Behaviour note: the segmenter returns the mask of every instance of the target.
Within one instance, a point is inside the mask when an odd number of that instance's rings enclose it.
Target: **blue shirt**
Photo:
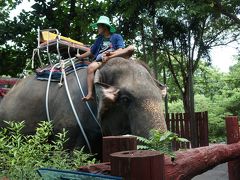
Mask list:
[[[114,34],[116,33],[112,34],[111,35],[110,40],[111,44],[111,48],[115,50],[119,49],[120,48],[124,48],[125,46],[122,36],[119,34]],[[102,43],[103,45],[104,36],[100,35],[100,37],[99,35],[95,42],[91,48],[90,52],[94,55],[94,59],[98,56],[99,52],[101,49]]]

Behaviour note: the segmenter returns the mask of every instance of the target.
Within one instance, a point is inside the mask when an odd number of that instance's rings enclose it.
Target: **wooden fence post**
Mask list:
[[[237,116],[229,116],[227,117],[226,118],[226,122],[227,140],[227,144],[231,144],[236,143],[239,141],[239,129],[238,120]],[[239,180],[240,176],[240,158],[237,159],[232,161],[230,161],[228,163],[228,168],[229,180]]]
[[[203,112],[203,118],[204,116],[203,120],[204,119],[203,125],[203,129],[202,133],[205,134],[203,136],[204,140],[204,144],[200,146],[209,146],[209,139],[208,134],[209,136],[208,121],[208,111],[204,111],[206,112]]]
[[[102,161],[105,162],[109,162],[110,160],[110,154],[113,153],[121,151],[136,150],[137,150],[137,138],[134,136],[105,136],[107,137],[103,137],[102,152]]]
[[[126,180],[165,180],[164,155],[157,151],[151,151],[145,150],[140,151],[134,150],[136,151],[127,151],[119,152],[111,154],[111,175],[116,176],[120,176],[124,178]]]

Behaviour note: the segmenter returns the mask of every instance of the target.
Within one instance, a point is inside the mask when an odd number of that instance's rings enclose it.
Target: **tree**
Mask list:
[[[57,0],[51,1],[35,0],[35,3],[32,7],[34,11],[27,12],[23,10],[18,17],[16,17],[12,20],[9,19],[9,13],[11,9],[15,8],[17,4],[21,3],[20,0],[13,3],[11,0],[1,4],[4,9],[0,12],[5,16],[1,16],[1,29],[0,33],[2,40],[0,43],[0,75],[5,74],[15,76],[23,70],[31,57],[33,49],[37,47],[37,43],[36,39],[37,35],[37,28],[43,29],[50,28],[56,28],[65,36],[69,36],[86,44],[91,44],[93,41],[94,30],[90,28],[90,24],[97,20],[98,17],[106,12],[106,4],[97,0],[84,2],[86,1],[72,0],[67,1]],[[37,62],[36,67],[39,65]]]
[[[8,31],[10,31],[14,28],[9,24],[9,19],[10,11],[14,9],[20,2],[21,4],[21,0],[14,1],[8,0],[6,1],[1,1],[0,4],[0,27],[1,25],[0,32],[1,39],[0,44],[0,75],[3,74],[8,74],[12,75],[16,74],[15,70],[17,66],[18,66],[22,67],[24,63],[20,62],[22,61],[17,61],[16,57],[19,53],[20,57],[23,53],[18,48],[17,50],[13,44],[12,46],[12,41],[13,35],[12,33],[8,33]]]
[[[238,35],[233,33],[232,37],[226,35],[237,30],[235,26],[227,20],[223,18],[217,18],[213,17],[213,11],[210,5],[203,5],[201,1],[168,1],[165,6],[170,10],[158,18],[158,27],[162,29],[162,34],[159,35],[160,43],[160,47],[165,55],[166,59],[165,63],[171,73],[174,80],[182,95],[185,112],[190,113],[192,140],[192,144],[194,148],[197,143],[196,130],[196,125],[194,113],[193,77],[194,73],[198,67],[199,61],[202,59],[210,60],[208,52],[212,47],[228,43],[235,40]]]
[[[137,56],[145,62],[148,63],[153,70],[153,74],[155,78],[159,78],[161,71],[159,60],[161,59],[159,57],[160,53],[158,50],[158,37],[159,31],[157,25],[157,19],[159,12],[160,7],[161,9],[161,1],[152,1],[154,0],[146,1],[141,0],[139,1],[135,0],[130,2],[132,5],[130,9],[129,5],[129,1],[125,0],[121,1],[115,1],[115,3],[112,3],[109,9],[111,9],[114,13],[117,19],[119,24],[120,30],[126,39],[128,43],[134,43],[137,48]]]
[[[214,95],[218,94],[222,95],[221,90],[228,86],[228,81],[227,83],[226,78],[227,74],[219,71],[219,70],[208,65],[208,63],[200,61],[199,66],[199,68],[195,71],[194,80],[194,93],[197,94],[203,94],[204,96],[213,100],[214,96]]]
[[[206,1],[180,1],[173,0],[169,1],[139,1],[133,2],[134,6],[130,8],[129,7],[128,1],[116,1],[112,8],[118,18],[120,26],[125,37],[138,45],[139,55],[141,57],[153,68],[159,79],[162,79],[162,68],[165,64],[167,66],[179,90],[184,102],[185,111],[188,112],[190,108],[189,103],[190,92],[189,91],[189,80],[191,76],[198,68],[198,64],[200,60],[211,61],[208,54],[210,49],[216,46],[223,45],[236,40],[239,34],[235,25],[226,18],[220,16],[216,16],[216,10],[212,7],[215,5]],[[193,63],[192,72],[190,73],[189,71],[191,63]]]
[[[230,0],[232,1],[226,0],[222,1],[218,0],[209,0],[209,4],[210,2],[211,4],[217,13],[220,13],[224,15],[234,22],[234,23],[238,24],[239,27],[240,25],[240,19],[238,17],[239,13],[239,9],[240,5],[238,0]]]
[[[238,34],[234,32],[236,27],[230,23],[225,19],[220,18],[216,20],[212,15],[211,7],[202,5],[201,2],[197,3],[197,2],[188,1],[183,4],[180,9],[178,5],[175,9],[171,3],[168,8],[172,10],[166,15],[168,16],[159,17],[159,26],[162,30],[162,34],[158,37],[161,38],[160,47],[165,55],[166,59],[165,63],[169,69],[183,97],[184,106],[187,113],[190,108],[188,104],[189,92],[189,84],[188,84],[190,75],[189,72],[191,62],[193,62],[193,73],[197,70],[200,59],[204,59],[210,63],[210,58],[208,55],[209,50],[213,47],[224,44],[226,44],[237,39]],[[234,33],[232,37],[229,37],[230,33]],[[232,27],[234,29],[229,29]],[[228,37],[231,39],[226,39]]]

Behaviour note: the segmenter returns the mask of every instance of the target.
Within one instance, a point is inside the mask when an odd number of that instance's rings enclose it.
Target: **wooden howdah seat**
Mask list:
[[[65,71],[67,75],[74,71],[82,68],[86,68],[90,63],[89,59],[79,60],[75,57],[77,53],[81,54],[87,52],[91,48],[81,42],[72,39],[67,37],[62,36],[57,29],[48,29],[40,30],[38,27],[38,47],[33,50],[32,61],[32,70],[34,67],[34,63],[36,59],[41,64],[37,64],[36,75],[37,79],[42,80],[48,80],[51,71],[51,77],[56,81],[62,80],[62,73],[61,67]]]
[[[72,57],[73,57],[78,53],[83,53],[89,50],[90,48],[86,45],[85,45],[81,42],[77,41],[67,37],[62,36],[58,31],[57,29],[47,29],[45,30],[39,30],[38,34],[38,48],[41,50],[47,50],[48,48],[49,53],[61,54],[60,55],[65,58]]]
[[[67,37],[62,36],[57,29],[48,29],[40,30],[38,27],[38,47],[33,50],[32,61],[32,68],[34,68],[34,62],[37,58],[40,63],[40,67],[43,67],[47,65],[45,64],[50,64],[51,66],[56,63],[60,62],[60,60],[66,60],[70,58],[74,58],[77,53],[81,54],[86,52],[90,50],[90,47],[80,42]]]

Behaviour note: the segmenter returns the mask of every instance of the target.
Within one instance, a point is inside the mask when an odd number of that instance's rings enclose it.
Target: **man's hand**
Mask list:
[[[79,53],[74,56],[80,60],[83,59],[81,55]]]
[[[102,59],[103,64],[104,63],[108,61],[110,59],[109,56],[104,56],[103,54]]]
[[[102,55],[102,62],[104,63],[108,61],[111,57],[110,56],[110,52],[104,52]]]

